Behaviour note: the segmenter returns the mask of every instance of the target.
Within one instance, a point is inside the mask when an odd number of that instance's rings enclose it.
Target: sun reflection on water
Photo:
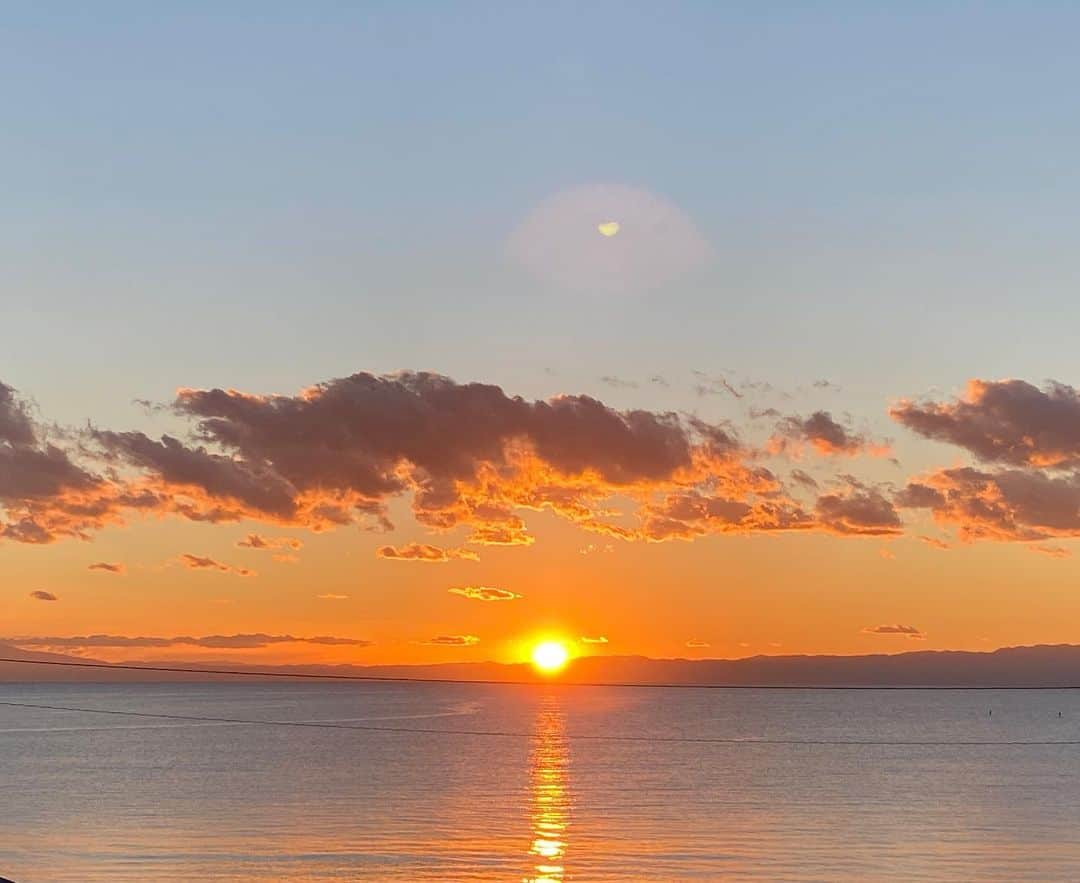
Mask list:
[[[551,692],[543,697],[536,717],[535,736],[530,758],[530,785],[533,838],[529,851],[530,859],[534,862],[533,873],[525,879],[525,883],[561,883],[565,878],[565,854],[567,847],[570,801],[567,786],[568,752],[565,734],[565,717],[557,695]]]

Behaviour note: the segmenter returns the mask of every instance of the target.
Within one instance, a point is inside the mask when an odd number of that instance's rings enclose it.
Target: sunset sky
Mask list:
[[[920,4],[886,11],[871,4],[685,4],[671,17],[663,4],[349,4],[195,3],[165,12],[149,3],[38,4],[8,11],[0,35],[4,175],[0,278],[0,643],[106,659],[359,662],[522,661],[538,639],[561,639],[577,654],[725,657],[786,653],[861,653],[1078,641],[1080,510],[1080,298],[1077,7],[1048,7],[1031,19],[1022,4]]]

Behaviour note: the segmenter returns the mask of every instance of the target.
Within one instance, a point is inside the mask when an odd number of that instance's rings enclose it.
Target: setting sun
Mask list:
[[[532,653],[532,660],[537,669],[545,673],[553,673],[562,669],[566,664],[569,654],[565,646],[557,641],[544,641],[535,646]]]

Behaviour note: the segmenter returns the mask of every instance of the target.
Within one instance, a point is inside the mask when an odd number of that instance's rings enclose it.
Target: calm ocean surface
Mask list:
[[[0,874],[21,883],[62,881],[341,880],[474,881],[741,880],[1013,880],[1080,879],[1080,746],[927,746],[744,744],[593,740],[592,736],[823,740],[1080,740],[1080,693],[1064,691],[756,691],[303,683],[126,685],[0,685],[0,700],[198,716],[332,722],[441,732],[384,732],[161,720],[0,706]],[[503,736],[453,734],[455,730],[506,732]]]

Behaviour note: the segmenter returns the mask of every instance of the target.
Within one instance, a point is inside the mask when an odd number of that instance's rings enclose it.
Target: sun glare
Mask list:
[[[566,665],[569,655],[567,649],[562,643],[555,641],[545,641],[536,645],[532,652],[532,661],[536,668],[544,673],[554,673],[560,670]]]

